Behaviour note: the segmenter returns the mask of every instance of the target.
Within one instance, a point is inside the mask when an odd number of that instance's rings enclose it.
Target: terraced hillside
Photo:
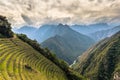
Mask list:
[[[80,57],[77,61],[75,65],[73,66],[75,70],[82,74],[83,75],[89,78],[91,79],[89,80],[120,80],[120,32],[118,32],[118,33],[109,38],[107,38],[99,42],[99,43],[92,47],[88,50],[81,56]]]
[[[34,49],[26,43],[17,38],[0,38],[0,80],[67,80],[67,78],[64,72],[57,66]]]

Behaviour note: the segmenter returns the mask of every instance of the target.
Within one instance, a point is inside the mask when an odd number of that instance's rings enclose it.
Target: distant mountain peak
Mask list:
[[[59,23],[58,26],[65,26],[61,23]]]
[[[60,27],[69,27],[69,25],[60,23],[57,25]]]

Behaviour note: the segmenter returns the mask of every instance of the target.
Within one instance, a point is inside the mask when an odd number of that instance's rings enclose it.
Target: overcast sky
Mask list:
[[[0,15],[2,15],[7,16],[9,20],[12,24],[14,27],[30,24],[28,25],[33,25],[50,24],[62,23],[73,24],[91,24],[96,23],[103,22],[115,24],[120,22],[120,0],[1,0],[0,3]]]

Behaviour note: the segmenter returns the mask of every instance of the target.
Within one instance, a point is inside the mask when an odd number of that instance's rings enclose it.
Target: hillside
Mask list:
[[[64,72],[65,71],[63,71],[57,66],[52,62],[43,56],[38,52],[32,48],[32,47],[25,43],[20,40],[21,39],[15,38],[9,38],[11,39],[4,38],[0,38],[0,56],[1,54],[0,59],[0,79],[5,80],[3,79],[8,80],[67,80],[67,78]],[[62,75],[59,75],[60,74]]]
[[[55,53],[59,58],[63,59],[69,63],[69,64],[73,63],[74,60],[80,55],[88,48],[93,44],[94,44],[94,40],[93,40],[87,36],[86,36],[75,31],[70,28],[68,27],[70,26],[64,25],[58,25],[60,26],[56,27],[56,29],[53,27],[51,27],[52,31],[53,29],[54,31],[55,32],[53,37],[48,38],[48,39],[41,43],[41,46],[45,48],[46,47]],[[50,34],[50,36],[52,32],[50,31],[49,31],[45,34]]]
[[[107,38],[101,41],[100,42],[89,49],[81,56],[78,58],[76,62],[73,66],[74,69],[83,75],[89,78],[91,79],[89,80],[119,80],[120,78],[120,32],[118,32],[118,33],[109,38]]]

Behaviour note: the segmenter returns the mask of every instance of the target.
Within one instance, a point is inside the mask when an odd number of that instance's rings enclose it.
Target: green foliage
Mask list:
[[[0,16],[0,32],[3,38],[3,36],[10,38],[8,37],[13,37],[13,32],[11,30],[11,26],[9,22],[7,21],[6,17]]]

